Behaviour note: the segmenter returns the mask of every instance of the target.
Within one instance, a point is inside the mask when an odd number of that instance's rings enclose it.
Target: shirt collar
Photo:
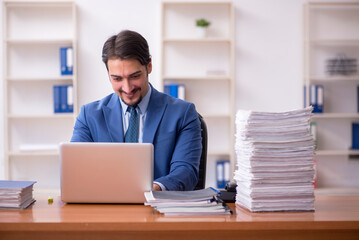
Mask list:
[[[149,89],[145,96],[143,98],[137,106],[140,114],[145,114],[147,110],[151,94],[152,90],[151,86],[149,84]],[[124,103],[120,97],[119,97],[122,109],[124,114],[126,113],[129,106],[125,103]]]

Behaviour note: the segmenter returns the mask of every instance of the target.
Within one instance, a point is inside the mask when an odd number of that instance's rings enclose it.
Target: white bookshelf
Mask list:
[[[36,188],[59,188],[60,174],[59,153],[57,147],[60,142],[67,141],[71,138],[74,121],[77,114],[77,68],[76,59],[77,45],[76,7],[74,2],[68,1],[28,1],[24,2],[16,1],[3,1],[3,47],[4,125],[5,136],[4,157],[5,178],[12,180],[30,180],[37,181]],[[74,113],[54,114],[53,85],[73,84]],[[60,72],[60,47],[69,47],[73,47],[74,63],[73,75],[63,77]],[[30,151],[23,150],[25,146],[37,146]]]
[[[196,106],[197,111],[203,116],[208,128],[208,149],[206,186],[216,186],[216,178],[215,169],[217,160],[231,160],[233,173],[235,167],[234,150],[234,62],[235,58],[234,43],[234,8],[231,2],[162,2],[162,9],[162,85],[173,83],[184,84],[186,91],[186,101],[193,102]],[[211,22],[206,37],[198,37],[195,21],[200,18],[205,18]]]
[[[352,187],[356,188],[358,184],[359,180],[357,173],[359,170],[359,161],[350,157],[359,157],[359,150],[351,150],[352,140],[352,123],[359,122],[357,86],[359,86],[359,73],[344,76],[338,75],[330,75],[327,71],[326,60],[335,58],[339,53],[343,53],[349,58],[356,58],[359,64],[359,2],[353,2],[342,3],[332,2],[311,2],[305,4],[303,14],[304,23],[303,44],[304,50],[303,54],[304,58],[303,66],[304,86],[306,86],[305,99],[306,104],[309,105],[309,93],[310,85],[322,85],[324,89],[323,113],[317,113],[313,114],[312,120],[317,124],[317,144],[316,159],[318,163],[318,173],[321,177],[317,179],[321,188]]]

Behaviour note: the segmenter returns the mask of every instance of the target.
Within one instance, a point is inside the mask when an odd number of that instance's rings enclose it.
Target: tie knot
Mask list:
[[[137,106],[128,106],[128,107],[127,111],[131,113],[131,114],[135,111]]]

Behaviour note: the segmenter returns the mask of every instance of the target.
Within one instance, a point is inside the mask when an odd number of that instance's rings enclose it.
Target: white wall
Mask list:
[[[268,111],[283,111],[302,107],[302,44],[301,40],[302,32],[302,1],[295,0],[287,1],[280,0],[262,1],[241,0],[236,2],[236,43],[237,56],[236,73],[236,104],[237,108]]]
[[[302,107],[302,5],[306,0],[233,0],[236,10],[236,108],[271,111],[282,111]],[[106,71],[101,59],[101,52],[103,43],[109,36],[117,33],[123,29],[130,29],[140,32],[148,41],[153,59],[153,71],[150,77],[150,81],[155,87],[160,86],[159,79],[161,70],[160,65],[161,9],[161,0],[75,0],[78,8],[78,53],[79,105],[101,98],[112,91],[111,87],[106,75]],[[0,151],[3,152],[3,100],[0,96]],[[0,179],[3,178],[3,157],[1,154],[0,163]],[[0,93],[4,90],[1,84]],[[356,184],[359,185],[359,179]]]

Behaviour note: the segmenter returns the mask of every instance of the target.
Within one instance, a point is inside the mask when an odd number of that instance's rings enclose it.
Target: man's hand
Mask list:
[[[152,191],[162,191],[161,187],[157,184],[155,183],[153,183],[153,187]]]

